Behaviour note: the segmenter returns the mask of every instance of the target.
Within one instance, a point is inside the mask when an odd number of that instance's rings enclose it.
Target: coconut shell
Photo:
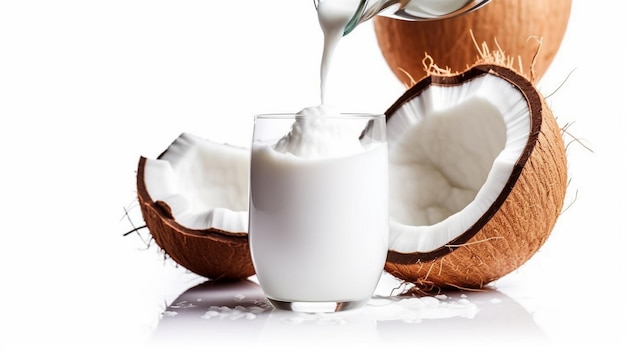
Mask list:
[[[137,188],[138,198],[142,214],[148,228],[157,245],[172,259],[181,266],[199,275],[212,279],[243,279],[255,274],[250,252],[247,233],[233,233],[214,228],[198,230],[186,228],[175,221],[167,204],[160,201],[154,201],[150,196],[145,185],[144,174],[146,159],[142,156],[139,161],[137,176]]]
[[[417,285],[425,289],[438,288],[450,288],[479,289],[513,271],[522,265],[535,254],[548,238],[562,209],[567,185],[567,164],[564,144],[560,128],[544,99],[528,79],[506,67],[489,64],[478,65],[459,75],[445,76],[432,75],[419,82],[407,91],[387,112],[388,118],[393,118],[394,111],[407,100],[432,84],[445,85],[455,85],[481,74],[493,74],[508,81],[522,92],[526,98],[530,112],[531,132],[524,151],[516,163],[505,187],[484,216],[456,241],[450,243],[435,253],[403,253],[389,251],[385,270],[394,276]]]
[[[438,63],[439,67],[448,68],[455,73],[467,70],[469,64],[476,62],[479,54],[475,42],[497,43],[507,55],[522,61],[523,65],[534,69],[533,80],[539,80],[549,67],[559,48],[568,24],[572,0],[494,0],[471,13],[448,19],[433,21],[408,21],[379,16],[374,17],[375,32],[381,52],[389,67],[400,81],[409,86],[427,76],[422,64],[426,52]]]

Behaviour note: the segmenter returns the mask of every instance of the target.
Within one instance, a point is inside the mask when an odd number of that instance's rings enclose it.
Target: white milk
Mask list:
[[[345,27],[357,10],[360,0],[323,0],[318,2],[317,10],[319,22],[324,35],[324,46],[321,63],[320,72],[321,104],[325,105],[325,90],[326,82],[330,66],[330,62],[336,48],[343,35]]]
[[[387,205],[388,195],[387,152],[386,143],[376,143],[348,155],[322,158],[318,152],[304,153],[299,156],[278,151],[271,145],[253,146],[251,166],[250,233],[249,238],[257,277],[265,293],[270,299],[279,301],[332,302],[367,301],[375,289],[382,273],[388,246],[388,218]]]
[[[332,303],[340,310],[345,305],[357,306],[366,302],[374,291],[382,273],[388,249],[388,189],[387,142],[361,138],[369,120],[362,117],[341,117],[324,105],[324,91],[331,58],[346,25],[356,11],[359,0],[329,0],[318,3],[319,21],[324,33],[324,50],[321,66],[321,106],[304,109],[286,134],[268,142],[267,136],[256,138],[252,145],[250,196],[250,246],[257,277],[266,295],[274,304],[311,303]],[[255,129],[263,123],[270,123],[257,118]]]
[[[362,0],[318,0],[317,5],[318,20],[324,36],[324,44],[320,70],[321,104],[325,105],[325,87],[332,57],[340,40],[343,36],[347,25],[356,14]],[[423,18],[435,18],[448,15],[468,5],[472,1],[468,0],[414,0],[400,2],[381,11],[392,17],[408,19]],[[387,2],[382,1],[368,1],[364,3],[363,16],[358,22],[368,19],[380,12],[382,4]]]

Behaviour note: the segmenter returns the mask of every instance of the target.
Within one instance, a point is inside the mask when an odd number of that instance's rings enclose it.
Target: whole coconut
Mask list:
[[[374,18],[375,33],[384,58],[396,77],[406,85],[410,86],[427,75],[421,63],[426,53],[434,59],[440,67],[459,72],[468,69],[468,63],[476,62],[478,54],[475,42],[496,42],[507,55],[521,60],[526,67],[532,63],[533,70],[531,79],[535,81],[541,78],[550,65],[558,50],[566,30],[570,14],[572,0],[494,0],[479,9],[468,14],[444,20],[426,21],[408,21],[379,16]]]

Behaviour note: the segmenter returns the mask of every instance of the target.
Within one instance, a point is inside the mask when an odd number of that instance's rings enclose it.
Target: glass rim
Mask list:
[[[350,112],[348,113],[344,113],[325,115],[305,115],[298,113],[263,113],[254,115],[255,119],[267,119],[265,120],[273,119],[277,120],[300,119],[342,119],[385,119],[386,115],[382,113]]]

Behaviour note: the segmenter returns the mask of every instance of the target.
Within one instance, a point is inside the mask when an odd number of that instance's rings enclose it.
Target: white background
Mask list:
[[[168,302],[202,280],[164,260],[153,245],[148,250],[138,235],[122,237],[122,233],[143,222],[135,201],[135,172],[139,156],[156,157],[183,131],[215,140],[247,145],[254,113],[291,112],[319,103],[319,64],[322,37],[311,0],[170,1],[160,0],[58,1],[0,0],[0,148],[2,152],[0,178],[0,271],[1,331],[0,348],[18,350],[33,347],[81,346],[93,349],[130,346],[146,349]],[[624,350],[625,342],[624,185],[624,22],[613,0],[574,0],[569,28],[555,61],[538,86],[544,94],[553,93],[572,71],[570,78],[549,100],[559,123],[574,136],[567,138],[570,182],[565,210],[547,243],[525,266],[496,282],[495,288],[523,306],[552,344]],[[346,111],[383,112],[404,90],[381,58],[371,24],[364,24],[341,42],[331,73],[329,101]],[[495,346],[483,332],[481,339],[467,336],[467,346]],[[423,337],[410,341],[413,348],[440,341]],[[520,344],[515,335],[507,342],[500,341],[503,349]],[[215,343],[229,344],[216,336]]]

